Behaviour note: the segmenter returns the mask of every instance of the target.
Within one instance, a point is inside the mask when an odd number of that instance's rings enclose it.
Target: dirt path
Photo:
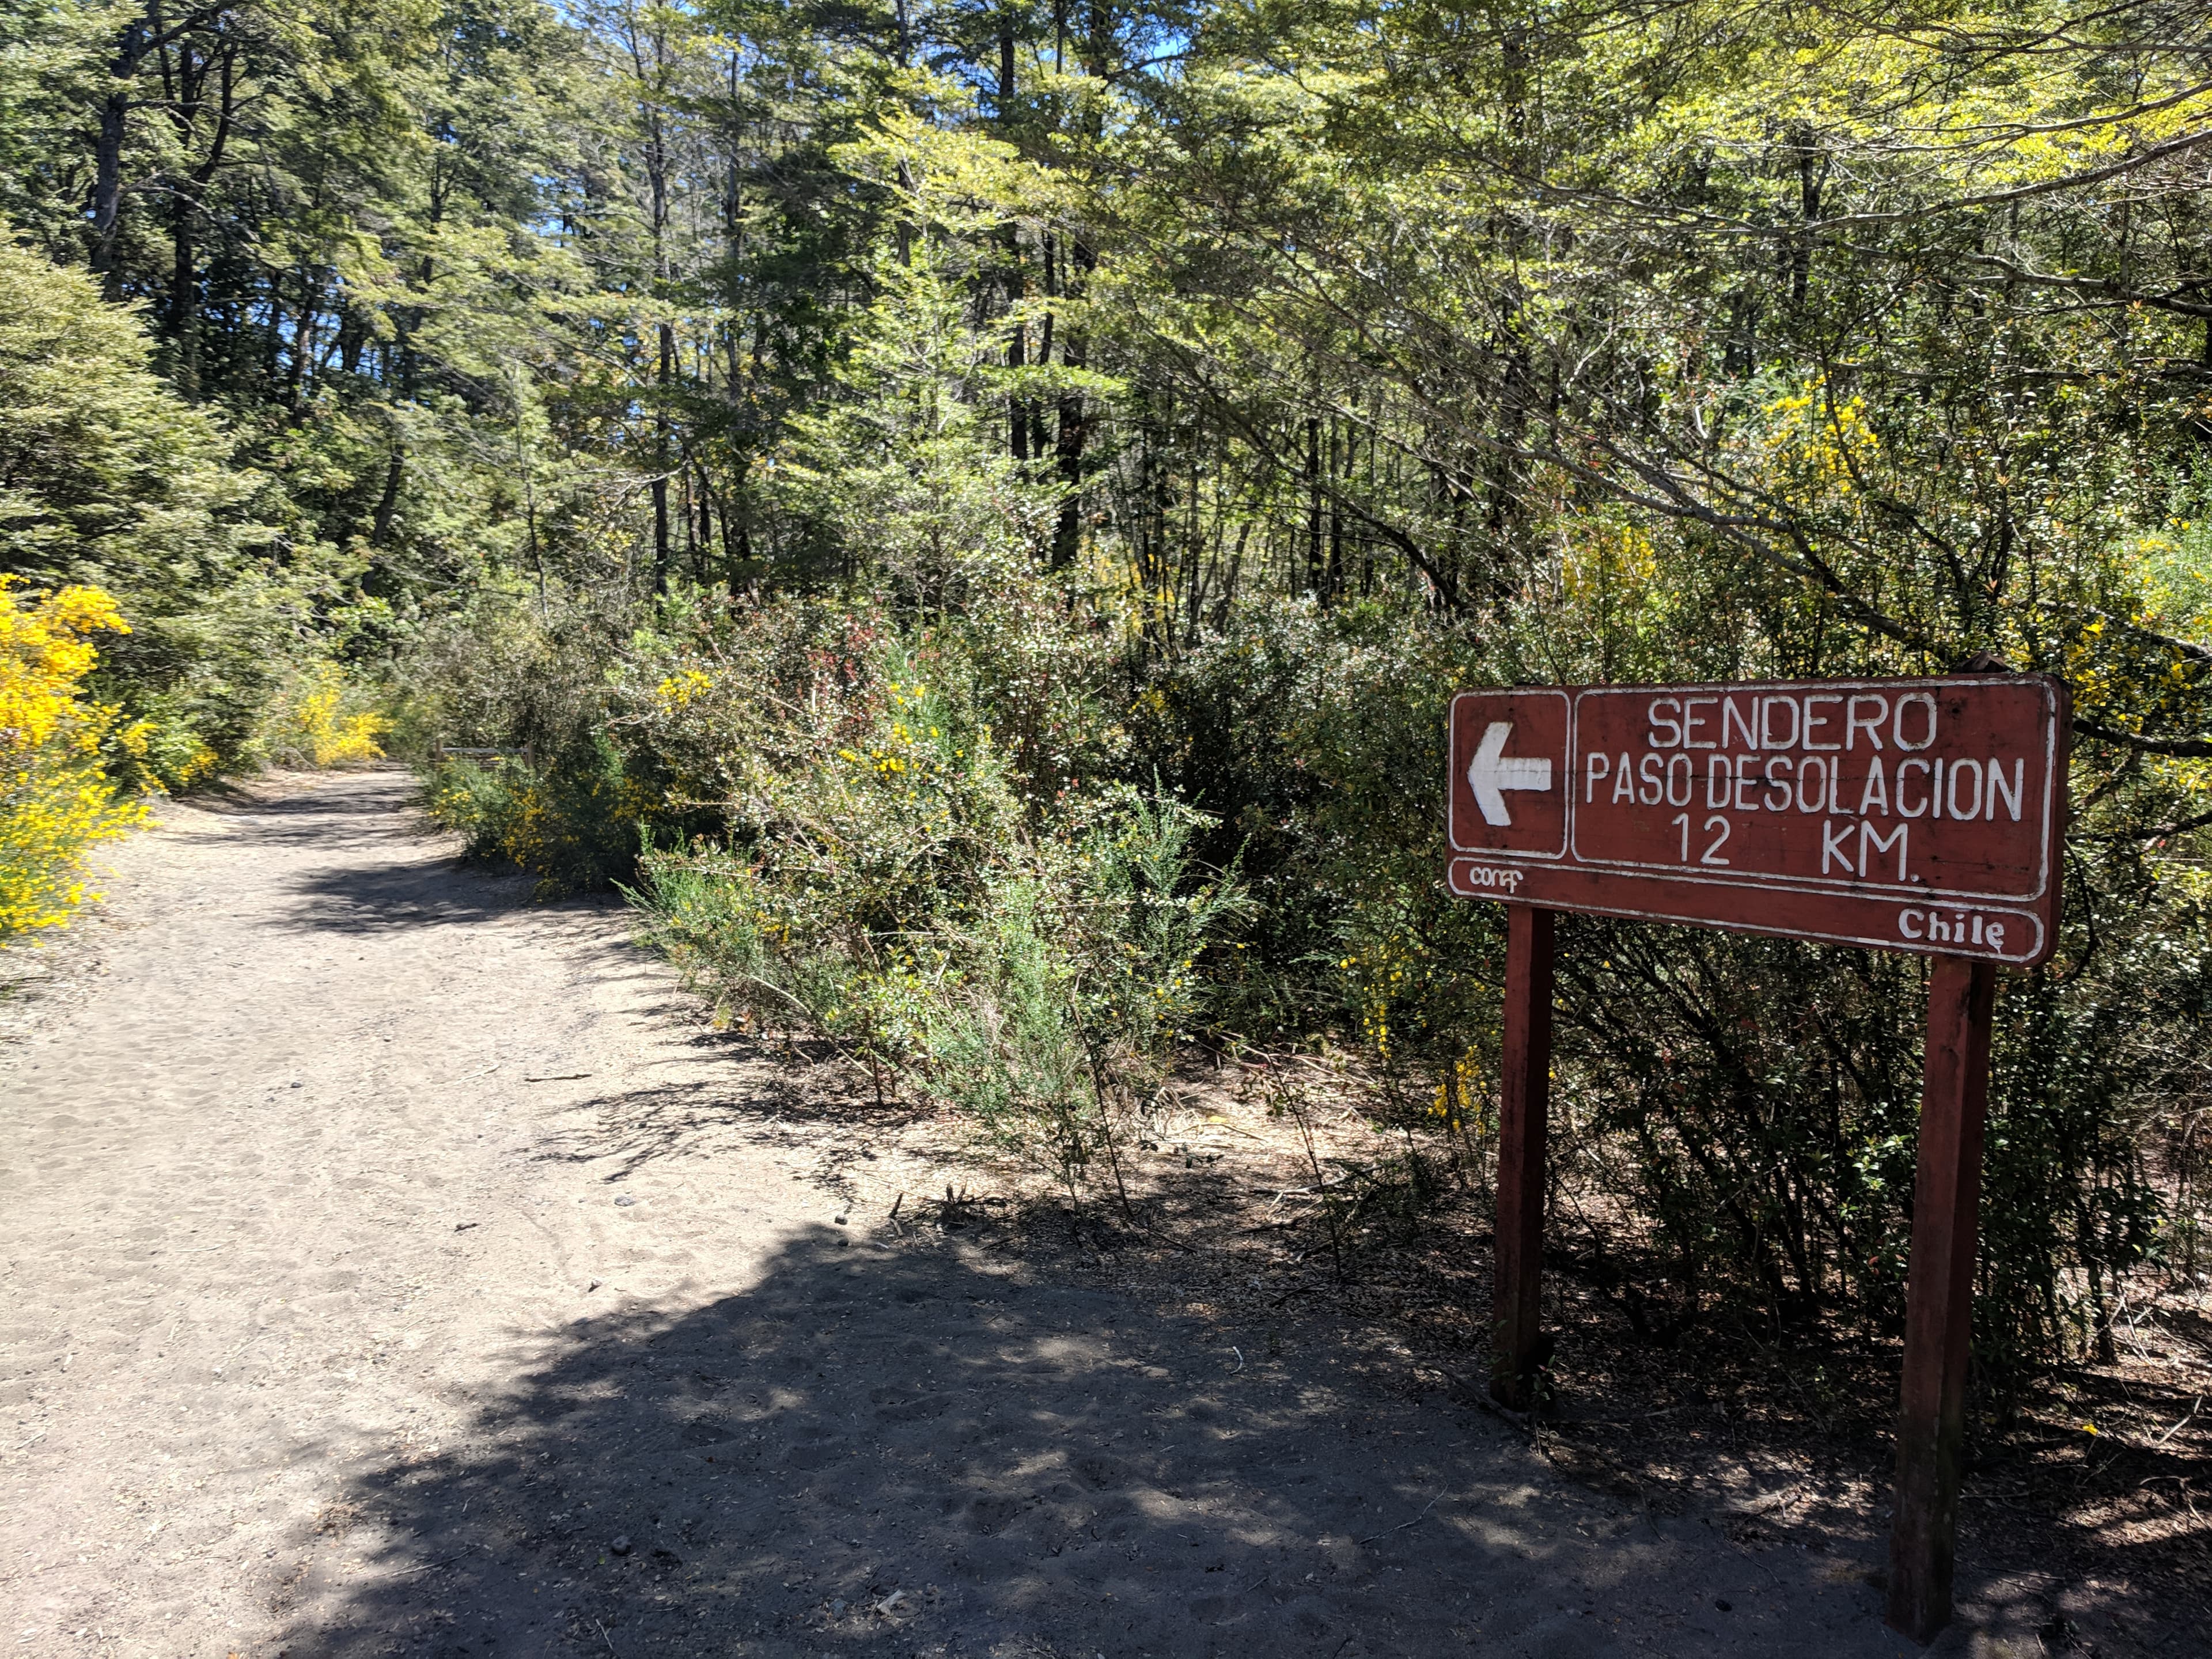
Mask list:
[[[463,870],[406,815],[407,779],[378,773],[286,785],[214,810],[180,806],[115,855],[107,905],[70,944],[64,973],[0,1067],[5,1289],[0,1350],[14,1423],[0,1451],[0,1643],[21,1653],[204,1656],[796,1654],[1152,1656],[1897,1654],[1861,1559],[1735,1547],[1708,1518],[1656,1516],[1565,1482],[1504,1425],[1444,1401],[1373,1387],[1326,1345],[1271,1358],[1261,1336],[1172,1315],[960,1233],[889,1220],[884,1194],[938,1178],[895,1127],[812,1106],[788,1069],[705,1031],[606,904],[528,905],[522,885]],[[1960,1628],[1939,1651],[2036,1652]]]

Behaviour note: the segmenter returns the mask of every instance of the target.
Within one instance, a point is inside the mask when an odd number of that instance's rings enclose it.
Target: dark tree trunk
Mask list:
[[[116,254],[122,198],[121,161],[132,100],[129,85],[147,48],[148,24],[144,18],[133,18],[124,28],[110,65],[110,88],[100,104],[92,208],[94,238],[90,263],[92,270],[103,277],[103,292],[110,301],[121,298],[121,284]]]
[[[665,592],[671,557],[671,532],[668,484],[671,463],[672,425],[665,402],[673,380],[674,349],[672,325],[664,322],[659,325],[657,384],[660,393],[660,409],[656,417],[658,471],[652,485],[654,520],[653,587],[656,592]]]
[[[172,343],[171,378],[179,393],[189,401],[198,401],[200,392],[198,281],[192,220],[194,210],[190,203],[179,200],[173,235],[173,256],[167,325]]]
[[[370,540],[372,546],[382,547],[389,540],[404,465],[404,450],[396,435],[380,498],[374,514]]]
[[[1084,456],[1087,436],[1087,411],[1082,393],[1070,389],[1058,399],[1055,464],[1059,478],[1066,492],[1054,530],[1050,562],[1052,569],[1061,570],[1072,567],[1079,555],[1081,537],[1081,495]],[[1072,297],[1080,297],[1083,276],[1094,267],[1094,257],[1079,241],[1070,248],[1072,270],[1063,290]],[[1066,330],[1060,359],[1064,367],[1079,370],[1087,366],[1087,340],[1082,330]]]
[[[1322,509],[1320,476],[1320,445],[1318,417],[1309,416],[1305,422],[1306,447],[1305,471],[1309,497],[1308,519],[1307,586],[1319,594],[1322,585]]]

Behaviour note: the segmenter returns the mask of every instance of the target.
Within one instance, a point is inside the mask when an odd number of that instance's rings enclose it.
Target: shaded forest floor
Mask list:
[[[409,811],[410,779],[376,773],[280,781],[163,811],[161,828],[117,850],[108,901],[1,1010],[4,1389],[17,1421],[0,1450],[0,1595],[24,1649],[50,1655],[898,1654],[1016,1656],[1494,1654],[1906,1654],[1880,1626],[1886,1416],[1893,1382],[1879,1350],[1820,1354],[1739,1340],[1653,1349],[1571,1272],[1556,1276],[1560,1413],[1533,1431],[1480,1410],[1474,1392],[1488,1267],[1479,1190],[1432,1203],[1408,1226],[1374,1202],[1333,1250],[1303,1140],[1260,1075],[1203,1078],[1124,1155],[1133,1205],[1069,1211],[1047,1184],[1006,1172],[932,1112],[878,1104],[866,1080],[773,1042],[713,1031],[607,903],[529,904],[526,884],[464,869]],[[1962,1616],[1937,1652],[2189,1653],[2202,1641],[2205,1530],[2191,1521],[2203,1421],[2151,1446],[2202,1370],[2202,1310],[2176,1305],[2136,1328],[2126,1364],[2071,1381],[1970,1485],[1961,1554]],[[1320,1157],[1374,1158],[1365,1126],[1315,1106]],[[2104,1432],[2067,1439],[2076,1409]]]

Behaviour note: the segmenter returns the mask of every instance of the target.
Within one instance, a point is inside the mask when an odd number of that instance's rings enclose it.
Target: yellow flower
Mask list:
[[[102,744],[112,740],[126,754],[144,747],[143,731],[119,726],[118,710],[84,700],[81,684],[97,662],[97,653],[85,635],[99,631],[129,632],[112,597],[95,588],[65,587],[27,607],[18,602],[9,579],[0,577],[0,940],[13,933],[61,925],[88,896],[81,878],[82,852],[91,842],[120,834],[145,817],[143,805],[121,799],[101,764]]]

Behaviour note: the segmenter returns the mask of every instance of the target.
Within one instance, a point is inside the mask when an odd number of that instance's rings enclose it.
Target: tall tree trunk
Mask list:
[[[1087,434],[1087,410],[1083,393],[1073,389],[1063,392],[1058,401],[1055,460],[1057,474],[1065,493],[1055,527],[1050,562],[1054,570],[1072,568],[1080,553],[1083,470]],[[1084,289],[1083,278],[1095,267],[1095,258],[1084,244],[1076,240],[1069,248],[1071,270],[1061,286],[1063,295],[1079,301]],[[1080,369],[1087,367],[1087,335],[1077,327],[1063,330],[1060,361],[1066,368]]]
[[[1328,556],[1322,596],[1325,602],[1333,602],[1340,595],[1343,582],[1343,533],[1342,515],[1337,495],[1349,472],[1349,434],[1340,434],[1337,420],[1332,416],[1328,443],[1328,470],[1332,485],[1328,506]]]
[[[173,264],[167,323],[172,343],[171,378],[179,393],[189,401],[198,401],[200,394],[197,272],[192,222],[194,205],[180,198],[176,205]]]
[[[395,431],[383,489],[374,514],[370,540],[372,546],[381,547],[389,540],[404,465],[404,446]]]
[[[997,118],[1003,135],[1012,138],[1016,115],[1016,42],[1012,9],[1002,4],[999,13],[1000,65],[997,94]],[[1011,312],[1025,299],[1018,228],[1010,222],[1006,231],[1008,266],[1004,288]],[[1028,406],[1018,392],[1011,398],[1008,409],[1010,453],[1014,461],[1026,463],[1030,455]],[[1019,369],[1027,364],[1026,325],[1018,319],[1012,325],[1006,362],[1011,368]]]
[[[187,398],[197,399],[200,393],[200,325],[194,232],[204,195],[222,163],[235,112],[235,45],[225,40],[216,46],[218,91],[215,126],[204,156],[186,174],[186,187],[178,193],[169,320],[179,388]],[[200,95],[207,82],[209,64],[204,58],[192,75],[189,41],[179,47],[180,84],[185,92],[184,106],[178,118],[180,142],[188,147],[197,126]]]
[[[323,285],[313,270],[303,264],[301,270],[301,305],[291,342],[285,378],[287,407],[296,414],[301,407],[307,367],[315,350]]]
[[[1029,411],[1025,401],[1017,393],[1009,402],[1010,453],[1014,461],[1024,463],[1029,459]],[[1018,320],[1013,325],[1007,352],[1007,365],[1018,370],[1026,366],[1026,327]],[[1007,284],[1010,303],[1018,304],[1022,297],[1018,273],[1010,273]]]
[[[121,161],[131,104],[130,85],[146,49],[149,27],[145,19],[135,17],[125,25],[109,67],[110,86],[100,106],[100,125],[96,144],[93,210],[94,244],[90,258],[91,270],[103,277],[103,293],[110,301],[121,298],[120,273],[115,258],[122,199]]]
[[[1307,544],[1307,587],[1318,594],[1322,590],[1323,572],[1322,489],[1320,480],[1320,442],[1318,417],[1308,416],[1305,422],[1306,449],[1305,474],[1309,497]]]
[[[1031,456],[1042,461],[1048,451],[1043,399],[1030,399],[1026,404],[1029,418],[1028,450]],[[1055,238],[1047,232],[1041,240],[1043,294],[1048,302],[1056,298]],[[1054,312],[1048,308],[1044,314],[1035,362],[1040,368],[1050,365],[1054,341],[1055,320]]]
[[[657,472],[651,487],[654,517],[653,587],[656,592],[665,592],[671,557],[671,532],[668,482],[671,467],[672,425],[666,404],[673,378],[675,352],[672,325],[665,321],[658,325],[659,356],[657,379],[660,405],[656,417]]]
[[[670,64],[668,40],[657,28],[648,34],[639,27],[635,10],[627,12],[627,46],[636,78],[644,140],[644,157],[650,191],[649,231],[652,247],[652,293],[656,302],[665,301],[672,273],[666,243],[670,216],[670,164],[664,120]],[[665,592],[672,555],[668,483],[673,465],[672,416],[668,403],[675,374],[675,346],[672,324],[664,319],[656,324],[654,475],[650,489],[653,511],[653,583],[655,592]]]

